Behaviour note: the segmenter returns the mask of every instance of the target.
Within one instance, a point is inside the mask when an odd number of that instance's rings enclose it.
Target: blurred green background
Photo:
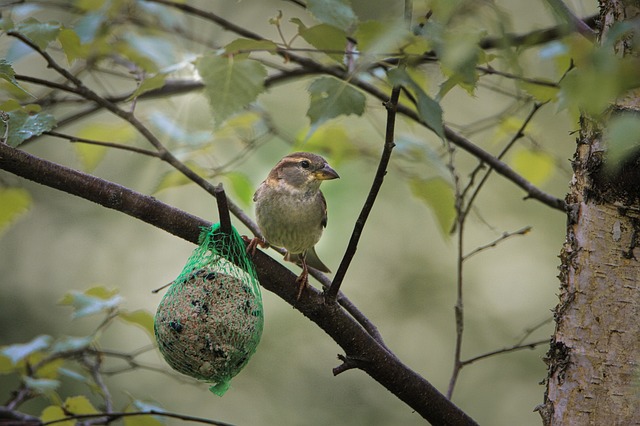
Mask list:
[[[121,290],[127,309],[155,311],[162,295],[150,291],[176,278],[194,246],[146,224],[72,196],[28,182],[0,170],[1,181],[26,187],[34,199],[33,208],[0,238],[0,345],[25,342],[40,334],[80,336],[93,330],[100,317],[71,321],[71,309],[55,304],[66,292],[100,285]],[[332,377],[340,348],[312,323],[274,295],[264,291],[265,331],[257,352],[222,399],[211,394],[203,384],[140,368],[107,379],[115,401],[125,404],[131,396],[158,404],[167,410],[242,425],[328,425],[400,425],[425,424],[423,419],[364,373],[354,370]],[[400,143],[343,286],[344,293],[378,326],[387,344],[399,358],[445,393],[452,369],[455,334],[456,236],[443,235],[430,209],[411,194],[402,171],[413,167],[428,177],[436,174],[434,164],[410,164],[403,158]],[[464,263],[465,323],[463,359],[517,343],[527,330],[550,318],[556,299],[558,255],[564,239],[565,216],[533,200],[523,200],[523,192],[499,176],[492,176],[478,199],[465,233],[465,253],[496,239],[504,232],[532,226],[531,233],[510,239]],[[532,409],[542,401],[544,387],[538,384],[547,375],[542,358],[548,347],[544,346],[489,358],[463,368],[453,400],[482,425],[539,425],[541,419]],[[384,110],[378,101],[369,99],[366,116],[334,120],[366,155],[349,159],[328,159],[342,178],[322,185],[329,209],[329,225],[316,251],[336,271],[373,177],[384,136]],[[233,170],[247,174],[255,188],[278,159],[293,150],[308,130],[307,108],[309,79],[274,87],[258,101],[271,116],[278,135],[270,137],[233,165]],[[546,191],[563,198],[571,176],[568,160],[575,149],[572,120],[549,105],[538,114],[527,132],[539,147],[560,162],[540,185]],[[160,162],[121,151],[110,151],[92,173],[144,193],[152,193],[169,168]],[[266,36],[276,37],[267,20],[281,10],[286,18],[304,13],[294,5],[285,1],[191,2]],[[461,90],[453,91],[444,101],[445,120],[458,128],[499,113],[514,101],[492,89],[480,87],[473,98]],[[147,119],[158,106],[172,110],[172,120],[191,130],[207,130],[213,122],[203,95],[196,93],[167,100],[140,102],[135,113]],[[194,185],[163,190],[153,195],[165,202],[209,220],[216,221],[215,200]],[[555,24],[551,13],[538,3],[504,0],[496,5],[511,17],[511,30],[520,33]],[[103,349],[131,352],[153,343],[143,331],[120,323],[108,330],[101,340]],[[43,158],[81,168],[74,145],[45,137],[24,149]],[[401,12],[403,2],[353,1],[354,9],[362,21]],[[208,150],[203,161],[213,168],[238,155],[245,147],[235,142]],[[501,137],[496,125],[470,135],[472,141],[493,152],[511,135]],[[196,33],[220,46],[234,37],[200,20],[189,21]],[[552,75],[552,63],[540,59],[540,51],[532,48],[526,58],[527,75]],[[435,150],[440,147],[433,136],[401,120],[397,127],[397,138],[428,140]],[[459,173],[464,180],[476,162],[462,151],[456,156]],[[139,357],[139,361],[169,370],[155,349]],[[17,71],[43,66],[41,61],[29,56],[13,64]],[[595,3],[568,2],[581,17],[594,12]],[[6,401],[16,382],[4,377],[0,381],[0,399]],[[529,342],[550,336],[550,321],[530,335]],[[91,116],[90,120],[101,123],[115,122],[107,113]],[[45,405],[35,401],[24,406],[37,415]],[[426,69],[436,86],[437,71]],[[510,82],[493,81],[508,90]],[[117,80],[108,82],[119,93]],[[252,215],[252,206],[241,204]]]

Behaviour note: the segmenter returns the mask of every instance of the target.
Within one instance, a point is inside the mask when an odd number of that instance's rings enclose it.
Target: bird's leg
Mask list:
[[[269,248],[269,243],[264,240],[263,238],[259,237],[255,237],[251,239],[243,235],[242,237],[244,241],[248,243],[246,250],[246,252],[251,254],[252,256],[255,255],[255,252],[258,245],[262,248]]]
[[[298,289],[296,297],[296,301],[299,301],[303,291],[308,284],[308,270],[305,257],[306,256],[302,255],[300,257],[301,262],[302,270],[301,274],[297,277],[296,282],[298,285]]]

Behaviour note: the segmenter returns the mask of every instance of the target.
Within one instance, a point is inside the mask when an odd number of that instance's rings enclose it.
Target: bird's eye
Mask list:
[[[305,160],[302,160],[300,163],[301,167],[305,169],[309,168],[310,166],[310,165],[309,161]]]

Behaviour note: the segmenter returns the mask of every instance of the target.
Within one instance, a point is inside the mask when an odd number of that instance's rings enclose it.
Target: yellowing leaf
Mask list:
[[[109,289],[103,286],[98,285],[90,288],[84,291],[84,295],[92,296],[100,299],[107,300],[111,299],[119,293],[119,289]]]
[[[294,149],[307,151],[329,153],[331,157],[331,164],[338,167],[344,159],[358,155],[358,148],[352,143],[345,127],[342,125],[329,122],[311,129],[304,129],[297,137],[298,141]]]
[[[112,123],[94,123],[85,126],[78,131],[77,136],[79,138],[101,142],[124,143],[132,141],[136,135],[135,131],[131,126],[114,122]],[[88,171],[91,171],[100,164],[107,151],[107,147],[95,144],[79,142],[75,144],[75,149],[84,169]]]
[[[160,420],[160,417],[149,414],[149,415],[128,416],[123,419],[125,426],[165,426],[165,423]]]
[[[65,360],[60,358],[48,362],[38,369],[36,373],[37,378],[48,379],[57,379],[59,375],[59,370],[64,364]],[[29,360],[31,365],[35,364],[30,356]],[[45,357],[43,353],[39,358],[43,359]]]
[[[135,310],[137,311],[128,312],[124,311],[119,313],[119,318],[126,322],[134,324],[139,326],[143,328],[150,336],[154,336],[154,318],[152,314],[147,311],[143,310]]]
[[[15,366],[11,359],[0,352],[0,375],[7,374],[11,373],[16,370]]]
[[[26,190],[19,188],[0,188],[0,234],[13,222],[27,211],[31,205],[31,196]]]
[[[84,395],[69,397],[65,400],[64,406],[64,410],[74,415],[98,414],[99,412]]]
[[[74,144],[74,148],[82,164],[84,170],[88,172],[93,171],[97,167],[104,157],[107,151],[107,147],[98,145],[82,143]]]
[[[87,53],[88,49],[82,46],[80,39],[78,35],[74,30],[65,28],[61,30],[59,36],[58,34],[58,39],[67,58],[68,63],[71,64],[78,58],[84,57]]]
[[[514,152],[511,158],[511,164],[514,170],[535,185],[540,185],[550,178],[554,169],[554,162],[552,157],[548,154],[542,151],[536,150],[519,149],[518,151]]]
[[[63,419],[69,417],[63,410],[61,407],[52,405],[53,406],[46,407],[42,412],[40,418],[43,423],[54,422],[56,426],[75,426],[75,420],[69,420],[61,422],[57,420]]]
[[[455,205],[454,207],[455,198],[453,189],[450,183],[441,178],[427,179],[429,180],[419,179],[414,179],[409,182],[412,193],[427,204],[431,209],[436,218],[438,224],[443,235],[448,235],[454,222],[455,216]]]

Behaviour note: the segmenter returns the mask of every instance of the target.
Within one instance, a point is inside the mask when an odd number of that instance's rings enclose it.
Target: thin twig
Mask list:
[[[63,422],[78,420],[83,420],[101,418],[105,418],[105,422],[108,423],[117,420],[121,418],[143,416],[155,416],[179,419],[185,421],[193,422],[217,426],[232,426],[231,424],[223,422],[192,416],[156,410],[147,410],[149,411],[127,412],[119,412],[73,415],[63,418],[41,423],[41,426],[48,426]]]
[[[121,150],[134,152],[140,154],[153,157],[160,157],[158,152],[136,147],[110,142],[106,142],[89,139],[66,134],[54,131],[47,131],[42,133],[50,136],[68,140],[69,142],[76,143],[83,143],[117,149]]]
[[[461,367],[466,366],[480,360],[488,358],[492,356],[508,353],[524,349],[533,349],[538,346],[544,344],[549,344],[549,338],[545,339],[531,342],[525,344],[521,343],[516,344],[512,346],[496,350],[483,354],[470,358],[461,362]]]
[[[501,242],[511,237],[518,235],[524,235],[528,233],[532,228],[531,226],[527,226],[516,231],[510,232],[504,232],[500,237],[489,243],[485,245],[478,247],[463,257],[462,260],[465,261],[471,257],[487,249],[492,248],[496,246]]]
[[[527,127],[535,115],[545,103],[534,103],[533,107],[517,131],[495,159],[499,162],[517,141],[524,136],[524,132]],[[461,213],[464,219],[467,216],[473,205],[474,201],[485,183],[488,179],[493,170],[495,170],[495,163],[490,164],[486,163],[489,167],[481,180],[475,188],[474,191],[468,200]],[[484,162],[482,162],[472,171],[469,185],[463,190],[463,195],[465,195],[473,183],[475,174],[479,172],[484,166]],[[564,201],[560,200],[561,201],[564,209]]]
[[[511,73],[503,71],[497,70],[490,66],[476,66],[477,70],[489,75],[497,75],[502,77],[535,85],[553,88],[560,88],[559,84],[552,81],[530,78],[525,77],[521,76]]]
[[[363,229],[374,204],[384,179],[393,148],[394,148],[396,109],[401,88],[400,86],[395,86],[388,101],[384,104],[387,110],[387,125],[384,145],[379,163],[371,188],[356,222],[349,242],[342,260],[331,285],[324,296],[327,303],[334,303],[339,289],[357,249],[358,243]]]
[[[457,247],[456,280],[456,303],[454,307],[456,333],[453,368],[447,392],[447,398],[451,399],[461,368],[461,355],[463,339],[464,325],[463,283],[464,285],[463,272],[464,270],[463,265],[465,217],[462,214],[464,200],[460,188],[459,178],[456,171],[454,158],[455,152],[455,148],[450,144],[448,144],[449,156],[450,160],[448,165],[454,181],[456,221],[458,234]]]
[[[101,365],[101,360],[100,356],[89,357],[87,351],[83,352],[82,362],[88,370],[89,370],[94,382],[101,392],[103,397],[105,409],[107,413],[113,412],[113,401],[110,392],[103,379],[100,371]]]

